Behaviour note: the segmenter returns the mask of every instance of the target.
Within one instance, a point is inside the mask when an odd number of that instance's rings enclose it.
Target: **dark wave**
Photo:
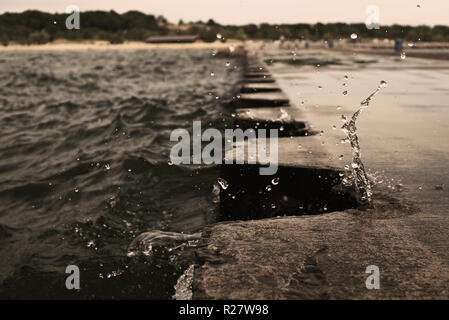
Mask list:
[[[126,257],[127,247],[137,235],[148,230],[161,230],[179,232],[195,232],[214,219],[216,205],[213,201],[212,190],[218,176],[218,167],[178,166],[169,164],[171,130],[178,128],[191,129],[193,120],[201,120],[208,125],[223,126],[230,118],[226,102],[232,98],[240,80],[240,73],[228,71],[224,60],[213,58],[209,51],[148,50],[130,51],[105,51],[34,52],[0,53],[0,169],[0,242],[0,298],[118,298],[170,298],[177,278],[188,262],[165,257],[142,261]],[[69,264],[76,264],[83,268],[83,290],[75,294],[65,289],[65,267]],[[215,77],[209,76],[212,69]]]

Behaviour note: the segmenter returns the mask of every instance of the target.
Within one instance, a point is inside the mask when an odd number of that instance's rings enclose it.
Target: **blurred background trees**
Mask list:
[[[217,33],[222,34],[223,40],[232,39],[242,40],[255,39],[277,40],[282,37],[287,40],[328,40],[348,38],[352,33],[356,33],[359,38],[386,38],[391,39],[400,38],[410,41],[449,41],[449,26],[415,26],[417,27],[396,25],[388,26],[383,26],[378,30],[370,30],[363,24],[328,23],[304,24],[283,24],[275,25],[264,23],[259,25],[251,24],[238,26],[222,25],[211,19],[206,22],[186,22],[181,20],[176,24],[169,23],[163,16],[156,16],[135,11],[129,11],[120,15],[114,11],[93,11],[81,12],[81,30],[67,30],[64,23],[69,14],[53,14],[32,10],[20,13],[5,13],[0,16],[0,44],[7,45],[12,42],[22,44],[41,44],[53,41],[57,39],[66,39],[75,41],[88,40],[106,40],[112,43],[120,43],[126,40],[141,41],[152,35],[199,35],[203,41],[210,42],[217,40]]]

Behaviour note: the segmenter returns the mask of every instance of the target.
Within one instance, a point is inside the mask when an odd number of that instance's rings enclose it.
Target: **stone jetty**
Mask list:
[[[257,159],[247,159],[246,153],[235,152],[239,148],[246,148],[247,144],[237,145],[225,154],[225,159],[242,160],[237,164],[222,165],[220,177],[227,182],[227,188],[220,190],[220,222],[204,228],[196,254],[198,259],[193,278],[193,299],[378,299],[449,298],[449,256],[444,235],[447,231],[438,221],[434,221],[433,235],[426,233],[424,220],[429,221],[430,212],[418,216],[416,207],[398,201],[385,194],[376,195],[374,209],[360,210],[353,192],[342,187],[341,180],[344,169],[335,148],[323,146],[317,131],[312,130],[305,116],[280,89],[268,68],[256,54],[247,56],[247,63],[239,101],[235,105],[234,126],[243,129],[278,129],[278,171],[272,176],[259,175],[259,168],[264,165]],[[373,265],[379,270],[380,288],[369,287],[369,277]],[[351,157],[350,148],[344,157]]]

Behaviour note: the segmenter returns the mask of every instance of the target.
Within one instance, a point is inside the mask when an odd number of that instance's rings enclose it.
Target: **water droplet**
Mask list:
[[[348,92],[346,89],[345,92],[344,90],[342,94],[344,95],[342,96],[346,96],[348,93]]]
[[[282,125],[279,129],[280,131],[284,131],[284,127]]]
[[[349,78],[346,74],[344,77],[344,80],[348,80]]]
[[[267,191],[271,191],[272,190],[272,186],[271,185],[267,185],[266,188]]]
[[[230,62],[228,62],[230,61],[226,62],[226,67],[229,67],[230,66]]]
[[[218,178],[218,182],[222,189],[225,190],[229,187],[229,186],[228,182],[224,179],[222,178]]]
[[[318,86],[318,89],[322,89],[322,86]]]
[[[338,159],[341,160],[343,160],[344,156],[345,155],[340,155]]]
[[[271,181],[273,185],[278,185],[280,180],[280,178],[278,177],[275,178],[271,180],[273,181]]]
[[[413,47],[414,45],[414,43],[412,42],[408,42],[408,46],[410,47]]]
[[[300,143],[297,148],[298,149],[302,149],[302,145]]]
[[[356,33],[352,33],[350,36],[351,39],[357,39],[357,37],[358,37]]]
[[[173,164],[174,163],[170,160],[167,161],[169,162],[167,162],[169,166],[172,166]]]
[[[210,74],[211,77],[214,77],[215,75],[214,71],[213,73],[212,71]]]
[[[352,168],[355,169],[359,167],[358,164],[357,164],[353,162],[354,163],[351,163]]]
[[[404,52],[402,52],[400,58],[401,56],[401,58],[403,61],[406,57],[406,53]]]
[[[75,193],[78,193],[79,191],[78,187],[77,189],[76,187],[74,190]]]
[[[222,34],[218,33],[216,35],[217,40],[218,39],[222,39]]]
[[[109,164],[105,164],[105,168],[106,170],[110,170],[110,165]]]
[[[383,88],[385,88],[387,86],[387,82],[383,80],[380,82],[380,86]]]

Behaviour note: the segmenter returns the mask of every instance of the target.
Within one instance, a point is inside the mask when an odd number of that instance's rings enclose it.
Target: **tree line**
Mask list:
[[[370,30],[363,24],[330,23],[302,24],[250,24],[237,26],[231,25],[222,25],[211,19],[206,22],[201,21],[184,23],[181,19],[177,24],[170,23],[162,16],[156,16],[135,11],[131,11],[121,14],[114,11],[88,11],[80,13],[81,26],[79,30],[66,30],[65,21],[70,14],[48,13],[32,10],[19,13],[5,13],[0,16],[0,43],[7,45],[12,42],[22,44],[41,44],[53,41],[57,39],[78,40],[104,40],[114,43],[120,43],[126,40],[143,41],[149,36],[160,35],[199,35],[203,41],[210,42],[217,40],[216,34],[220,33],[224,40],[229,39],[245,40],[249,39],[276,40],[282,37],[288,40],[329,40],[345,38],[349,38],[352,33],[356,33],[359,38],[386,38],[391,39],[400,38],[411,41],[449,41],[449,27],[440,25],[432,27],[428,26],[410,26],[392,25]]]

